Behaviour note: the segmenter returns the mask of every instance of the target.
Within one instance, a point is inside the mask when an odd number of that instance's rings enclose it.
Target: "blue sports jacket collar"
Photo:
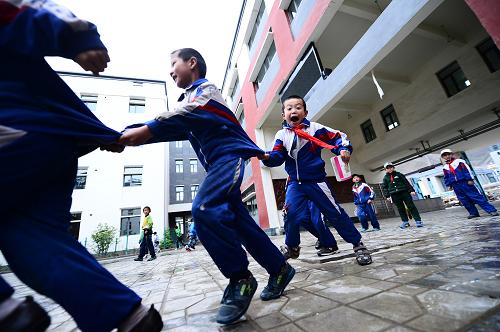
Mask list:
[[[185,97],[185,92],[192,90],[196,88],[202,84],[206,82],[208,82],[208,80],[204,78],[201,78],[193,82],[190,86],[186,88],[184,93],[182,93],[178,99],[178,102],[182,101]]]

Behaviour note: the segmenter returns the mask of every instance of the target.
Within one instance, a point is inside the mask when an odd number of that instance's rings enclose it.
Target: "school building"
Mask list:
[[[261,147],[269,150],[273,147],[275,133],[281,128],[281,98],[293,94],[304,96],[311,120],[347,133],[354,147],[350,169],[361,174],[379,193],[378,212],[388,208],[381,198],[379,185],[384,174],[381,170],[385,161],[393,161],[400,172],[408,173],[431,165],[422,156],[448,148],[461,151],[487,147],[497,143],[500,136],[500,61],[498,47],[500,43],[500,28],[497,14],[500,10],[500,2],[484,0],[269,0],[248,0],[243,3],[222,88],[228,103],[247,132]],[[242,185],[243,198],[249,206],[254,206],[256,221],[271,234],[283,226],[280,211],[284,200],[284,186],[286,175],[283,167],[268,169],[254,158],[246,166],[246,179]],[[337,199],[350,215],[354,215],[350,182],[335,182],[329,160],[331,153],[323,151],[330,183],[334,186]]]
[[[168,193],[165,189],[168,185],[168,145],[164,143],[135,147],[127,147],[121,154],[97,150],[80,158],[78,164],[78,170],[71,209],[72,218],[70,232],[93,253],[94,251],[91,235],[101,222],[116,228],[115,239],[109,248],[110,252],[138,248],[139,233],[143,217],[142,209],[145,205],[150,207],[154,225],[153,229],[161,235],[166,227]],[[167,97],[165,81],[161,81],[109,76],[94,76],[86,74],[59,72],[60,76],[85,103],[102,122],[111,128],[121,132],[128,125],[144,122],[153,118],[157,114],[167,110]]]

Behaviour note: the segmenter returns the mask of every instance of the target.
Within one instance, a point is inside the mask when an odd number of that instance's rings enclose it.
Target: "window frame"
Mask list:
[[[471,85],[470,81],[466,77],[464,72],[456,60],[455,60],[437,72],[436,76],[441,84],[448,98],[453,96],[467,89]],[[464,78],[463,87],[460,84],[458,77],[460,77],[460,72]],[[449,90],[452,86],[456,91]],[[448,84],[451,83],[451,85]]]
[[[184,201],[184,185],[176,185],[175,188],[175,197],[176,202],[180,202]],[[180,189],[182,190],[177,190]]]
[[[387,132],[393,130],[401,125],[394,107],[392,103],[390,105],[386,107],[382,110],[380,112],[384,125],[385,128]],[[392,121],[389,125],[386,119],[389,115]],[[396,124],[396,125],[391,128],[390,127],[390,126]]]
[[[98,95],[96,94],[92,94],[82,93],[80,98],[82,101],[87,107],[91,112],[95,112],[97,109]]]
[[[175,169],[175,173],[178,174],[183,174],[184,172],[184,168],[183,159],[175,159],[174,161]]]
[[[199,184],[191,184],[190,188],[191,190],[191,199],[194,200],[199,190]],[[195,187],[195,190],[193,190],[193,187]]]
[[[135,114],[141,114],[145,113],[146,109],[145,111],[146,99],[143,97],[130,97],[129,100],[129,109],[128,113]]]
[[[297,15],[298,9],[299,8],[302,1],[303,0],[291,0],[286,10],[285,11],[287,15],[290,24],[293,21]]]
[[[481,41],[476,47],[476,49],[489,69],[490,73],[493,73],[499,70],[500,70],[500,51],[496,45],[491,37],[488,37]],[[492,50],[494,54],[493,56],[495,56],[496,54],[498,64],[496,69],[494,68],[494,64],[488,56],[488,55]]]
[[[371,119],[369,119],[360,124],[360,127],[364,137],[366,143],[367,143],[371,142],[377,138],[376,133],[374,129],[373,122],[372,124]],[[368,137],[366,131],[368,131],[371,137]]]
[[[77,190],[85,189],[86,187],[86,183],[88,175],[88,167],[86,166],[79,166],[77,170],[77,174],[76,175],[74,189],[79,189]],[[85,174],[80,174],[81,170],[85,172]],[[81,180],[79,183],[79,178],[84,178],[82,182]],[[83,185],[81,184],[83,181]]]
[[[198,171],[198,160],[193,158],[194,159],[189,159],[190,171],[190,173],[197,173]],[[193,169],[194,167],[194,171]]]
[[[128,236],[140,234],[140,231],[142,211],[141,207],[133,207],[129,208],[120,208],[120,225],[119,236]],[[128,220],[124,231],[123,227],[123,223],[126,218]],[[132,224],[132,220],[130,220],[134,218],[135,225]],[[129,211],[131,213],[124,214],[125,211]],[[127,232],[132,229],[134,232]],[[135,233],[135,229],[137,230]]]
[[[143,173],[144,171],[143,166],[139,166],[135,165],[137,166],[124,166],[123,179],[123,187],[135,187],[142,186],[143,178],[142,180]],[[139,177],[140,182],[134,182],[134,177]],[[140,172],[136,171],[132,172],[132,169],[140,169]],[[127,182],[126,179],[131,179]]]
[[[256,92],[264,79],[272,61],[276,55],[276,50],[275,41],[273,40],[268,50],[257,75],[254,81],[255,90]],[[272,52],[272,57],[271,55]]]
[[[261,23],[262,25],[262,19],[263,19],[266,8],[265,4],[265,0],[262,0],[259,6],[259,9],[256,17],[253,24],[252,29],[246,44],[247,44],[249,49],[252,49],[252,45],[253,47],[256,40],[256,35],[260,26]]]

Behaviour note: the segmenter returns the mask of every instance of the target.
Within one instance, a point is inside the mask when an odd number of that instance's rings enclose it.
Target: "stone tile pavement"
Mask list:
[[[438,212],[424,213],[423,217],[426,227],[400,230],[398,218],[381,220],[382,231],[363,234],[365,244],[373,251],[374,264],[364,267],[356,264],[351,254],[351,246],[338,238],[341,251],[336,255],[325,258],[316,256],[314,248],[315,239],[307,233],[302,233],[302,250],[300,258],[291,262],[298,272],[283,297],[275,301],[263,302],[257,296],[268,281],[265,271],[252,260],[250,266],[259,283],[259,288],[245,317],[237,324],[223,327],[215,323],[214,319],[222,294],[227,282],[202,247],[190,253],[182,250],[162,253],[157,260],[150,262],[135,262],[129,257],[102,262],[116,277],[136,291],[147,304],[153,303],[161,312],[165,325],[164,331],[236,331],[240,332],[255,331],[293,332],[298,331],[387,331],[394,332],[417,331],[500,331],[500,217],[484,217],[467,221],[465,209],[457,207]],[[52,321],[49,331],[78,331],[75,323],[62,308],[45,297],[35,294],[35,298],[49,311]],[[16,288],[15,296],[20,297],[34,293],[11,273],[2,275]],[[283,235],[271,239],[278,245],[283,242]]]

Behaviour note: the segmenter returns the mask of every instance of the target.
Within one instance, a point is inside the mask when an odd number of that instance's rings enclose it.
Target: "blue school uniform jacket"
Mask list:
[[[445,185],[449,187],[458,182],[463,181],[468,181],[473,180],[469,166],[466,163],[463,159],[453,159],[450,163],[446,163],[443,167]]]
[[[285,163],[285,169],[288,174],[291,181],[303,181],[322,182],[326,179],[325,163],[321,157],[321,152],[322,148],[312,143],[308,140],[298,137],[291,129],[287,122],[283,122],[283,128],[275,135],[275,143],[272,151],[268,152],[270,156],[268,160],[263,161],[264,166],[273,167],[279,166]],[[303,130],[310,135],[334,146],[332,152],[337,155],[343,150],[352,151],[352,146],[345,133],[330,128],[314,122],[304,119],[302,123],[305,126]]]
[[[166,141],[174,141],[189,140],[204,168],[208,171],[212,165],[216,162],[237,158],[247,159],[265,153],[249,137],[243,129],[233,113],[227,106],[221,94],[215,85],[203,78],[196,81],[186,89],[183,95],[179,98],[180,104],[173,112],[165,112],[146,123],[154,137],[146,143],[152,143]]]
[[[94,149],[101,144],[114,142],[120,137],[119,133],[104,126],[51,68],[45,60],[44,56],[59,56],[71,59],[83,51],[105,48],[94,25],[76,17],[68,10],[49,1],[6,1],[0,0],[0,146],[7,144],[27,132],[51,134],[73,139],[81,146],[81,155]]]
[[[352,189],[354,196],[354,203],[355,205],[359,205],[366,204],[368,200],[372,200],[375,198],[375,194],[372,188],[365,183],[361,183],[358,185],[354,184],[352,188]]]

